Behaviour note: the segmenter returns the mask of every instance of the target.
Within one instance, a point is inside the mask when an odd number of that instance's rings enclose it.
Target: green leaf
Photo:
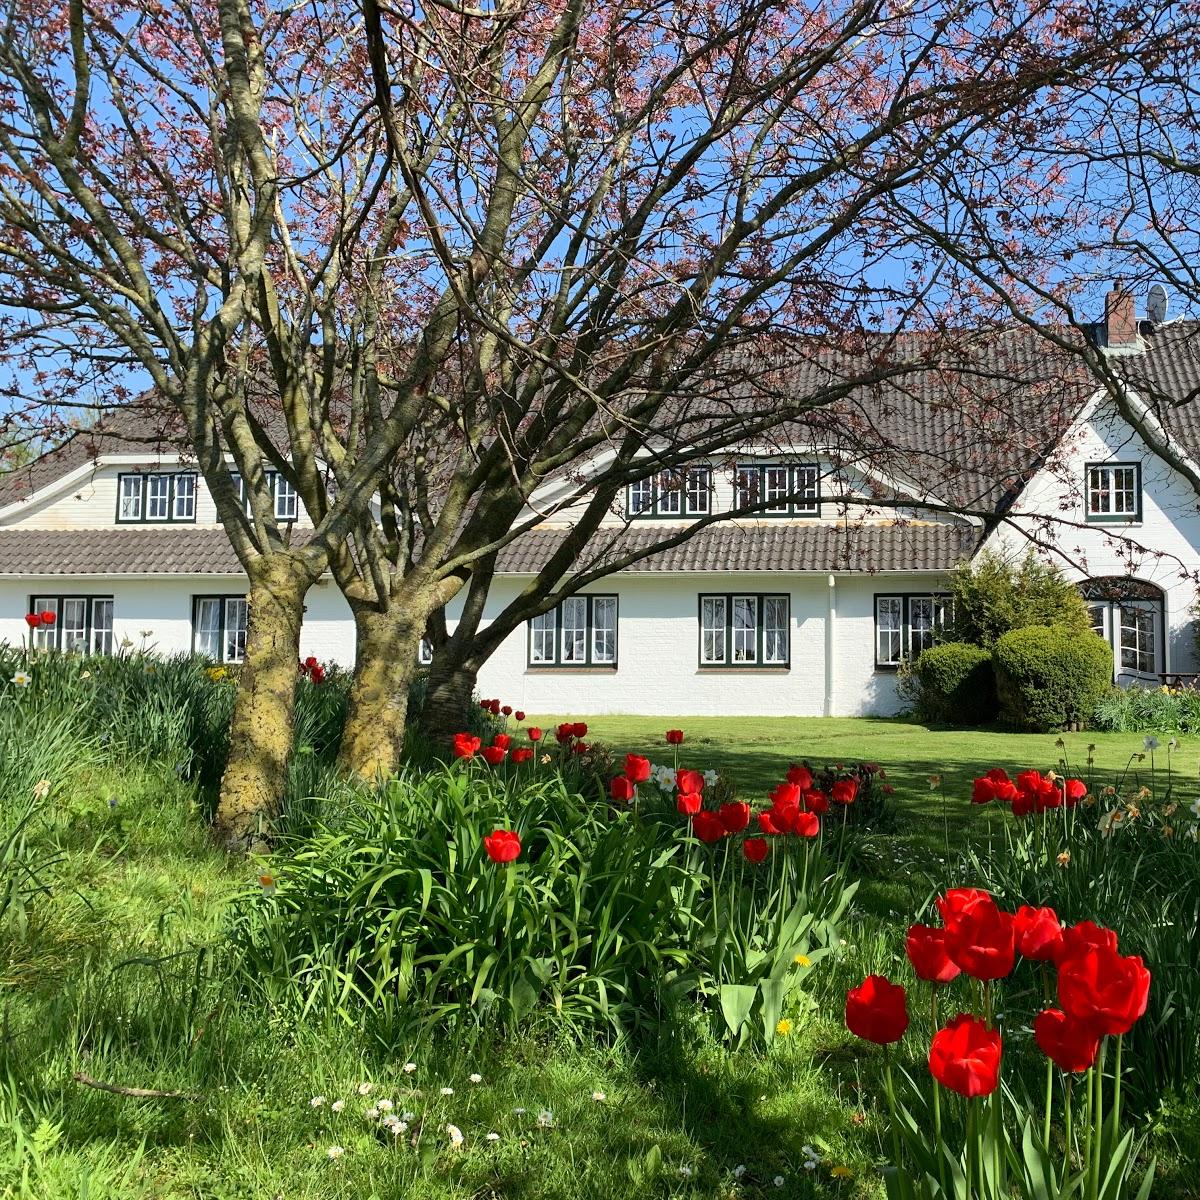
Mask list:
[[[718,997],[723,1017],[730,1032],[735,1036],[739,1035],[749,1019],[759,990],[753,985],[735,984],[723,984],[718,989]]]

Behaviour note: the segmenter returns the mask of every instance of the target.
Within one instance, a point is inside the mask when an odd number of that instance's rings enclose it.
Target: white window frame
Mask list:
[[[1135,523],[1142,521],[1142,489],[1141,464],[1136,462],[1087,463],[1085,479],[1085,519],[1092,522]]]
[[[192,597],[192,653],[200,654],[222,664],[235,664],[244,662],[248,627],[248,602],[245,596],[233,595],[205,594]],[[217,629],[213,629],[211,622],[201,623],[202,607],[216,605],[218,617]],[[211,644],[202,645],[202,638],[206,640],[215,637],[217,652],[213,654]]]
[[[34,594],[29,597],[29,612],[53,611],[57,619],[52,626],[40,626],[32,631],[35,648],[58,650],[69,652],[111,654],[113,646],[113,627],[114,603],[112,595],[42,595]],[[83,605],[83,623],[71,625],[71,632],[76,635],[71,645],[65,644],[67,636],[66,613],[68,605]]]
[[[619,597],[614,594],[583,593],[568,597],[557,607],[527,621],[527,666],[533,668],[577,669],[588,667],[616,668],[619,654]],[[609,633],[611,620],[612,653],[610,658],[597,637],[597,631]],[[582,637],[583,658],[574,656],[580,633]],[[596,617],[597,606],[604,615],[604,624],[598,627]],[[567,635],[571,636],[571,658],[567,654]],[[601,645],[601,655],[597,654],[597,646]]]
[[[774,518],[792,516],[819,516],[821,509],[820,486],[820,465],[815,463],[792,464],[768,462],[764,463],[743,463],[736,467],[734,477],[734,504],[739,509],[764,504],[762,508],[748,515]],[[791,497],[776,504],[765,503],[778,496]]]
[[[913,605],[923,606],[928,602],[931,606],[931,624],[917,627],[922,635],[918,652],[935,642],[938,631],[945,627],[950,614],[950,598],[946,593],[920,592],[916,593],[875,593],[873,606],[874,626],[874,656],[876,669],[886,670],[898,668],[904,661],[915,656],[913,652],[914,638]],[[886,605],[890,618],[886,624],[881,621],[881,613]],[[885,635],[888,640],[886,657],[882,650]],[[890,656],[892,649],[898,645],[898,652],[895,657]],[[899,624],[893,624],[890,617],[894,613]]]
[[[791,597],[789,593],[764,593],[733,592],[729,593],[700,593],[698,612],[698,663],[701,668],[720,668],[736,670],[773,669],[790,669],[791,622],[790,617]],[[767,637],[768,612],[771,620],[772,640]],[[750,616],[750,625],[743,622],[747,612]]]
[[[626,514],[629,519],[648,519],[652,518],[677,519],[687,516],[709,515],[712,510],[712,471],[708,464],[696,464],[660,473],[628,483],[626,491]]]
[[[197,474],[193,471],[165,472],[161,471],[119,473],[116,524],[169,524],[196,523]],[[190,504],[184,506],[182,515],[176,498],[190,492]]]

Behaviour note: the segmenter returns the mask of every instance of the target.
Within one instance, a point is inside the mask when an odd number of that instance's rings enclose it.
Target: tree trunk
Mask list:
[[[425,737],[437,745],[448,745],[455,733],[464,730],[477,679],[479,663],[454,653],[455,647],[452,640],[436,652],[429,673],[425,699],[420,716],[420,728]]]
[[[416,611],[412,605],[394,604],[386,613],[361,604],[354,607],[356,630],[356,664],[339,754],[339,765],[343,770],[370,781],[394,775],[399,767],[404,744],[410,686],[417,669],[419,646],[425,627],[425,613]]]
[[[313,576],[285,554],[275,554],[248,572],[250,579],[246,647],[229,735],[229,754],[222,780],[215,824],[216,836],[227,849],[240,852],[265,848],[271,821],[281,812],[294,736],[293,716],[298,675],[299,640],[304,600]]]

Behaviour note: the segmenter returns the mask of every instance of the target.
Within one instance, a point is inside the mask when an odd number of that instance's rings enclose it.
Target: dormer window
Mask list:
[[[1119,523],[1139,522],[1142,518],[1141,472],[1140,464],[1112,462],[1087,465],[1085,512],[1087,521]]]
[[[274,518],[281,521],[297,521],[299,512],[299,502],[297,490],[277,472],[269,470],[266,474],[267,485],[273,501]],[[231,471],[230,475],[233,486],[248,515],[251,511],[244,480],[239,472]]]
[[[196,476],[194,472],[121,473],[118,477],[118,494],[117,523],[194,523],[196,519]]]
[[[674,471],[663,472],[659,475],[631,483],[627,490],[627,513],[630,518],[675,518],[708,515],[711,511],[712,481],[711,468],[706,465],[697,465]]]
[[[792,465],[769,463],[739,465],[734,480],[735,507],[739,509],[765,505],[749,515],[782,516],[820,516],[820,470],[817,464]]]

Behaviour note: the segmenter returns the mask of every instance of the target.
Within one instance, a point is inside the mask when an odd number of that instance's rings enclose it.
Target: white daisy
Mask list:
[[[364,1115],[367,1120],[374,1120],[378,1118],[380,1114],[379,1109],[372,1105],[370,1108],[366,1109]]]
[[[376,1106],[380,1112],[388,1113],[394,1108],[393,1102],[389,1099],[379,1099]]]
[[[602,1103],[606,1101],[606,1094],[601,1091],[593,1091],[592,1096],[593,1101]]]
[[[339,1099],[331,1104],[331,1111],[335,1113],[340,1113],[345,1108],[345,1101]]]
[[[417,1064],[414,1062],[407,1062],[403,1068],[404,1073],[411,1074],[417,1070]]]
[[[500,1139],[500,1135],[496,1132],[493,1131],[486,1134],[486,1140],[490,1142],[498,1142]]]
[[[483,1078],[481,1074],[477,1073],[472,1073],[469,1077],[469,1081],[473,1084],[480,1084]]]
[[[773,1183],[776,1188],[782,1188],[785,1181],[783,1175],[778,1175],[774,1177]]]
[[[310,1102],[310,1107],[317,1108],[323,1106],[326,1101],[326,1097],[322,1095],[311,1097]]]
[[[440,1094],[443,1096],[450,1096],[454,1094],[454,1089],[449,1087],[442,1087],[440,1090]]]
[[[520,1116],[526,1114],[527,1110],[523,1107],[518,1107],[513,1109],[514,1115]]]
[[[369,1094],[373,1086],[370,1082],[362,1082],[357,1086],[357,1091],[360,1096],[365,1096]]]
[[[345,1154],[345,1150],[342,1146],[336,1145],[332,1145],[326,1151],[327,1157],[331,1160],[337,1160]]]
[[[690,1179],[692,1175],[692,1169],[686,1165],[678,1167],[678,1173],[681,1178]]]

